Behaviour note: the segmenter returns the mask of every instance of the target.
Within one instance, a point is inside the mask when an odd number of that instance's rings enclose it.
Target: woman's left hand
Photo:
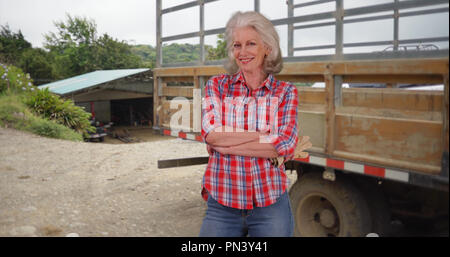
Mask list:
[[[309,155],[309,153],[304,151],[312,147],[312,143],[310,141],[310,137],[308,136],[303,136],[300,138],[300,142],[299,142],[294,154],[294,158],[307,158]]]

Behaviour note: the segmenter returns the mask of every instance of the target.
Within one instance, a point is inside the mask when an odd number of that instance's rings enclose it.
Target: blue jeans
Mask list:
[[[245,236],[258,237],[289,237],[293,236],[294,226],[294,221],[291,209],[288,192],[285,192],[274,204],[264,207],[256,207],[250,210],[242,210],[224,206],[219,203],[210,196],[208,198],[206,215],[203,221],[199,236],[202,237],[241,237]]]

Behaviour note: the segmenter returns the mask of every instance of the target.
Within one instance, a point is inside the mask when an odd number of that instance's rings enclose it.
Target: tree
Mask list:
[[[44,35],[46,42],[44,43],[44,47],[52,51],[57,50],[62,51],[68,48],[74,47],[78,47],[84,45],[90,45],[95,42],[96,38],[97,32],[96,24],[94,20],[85,18],[77,17],[73,17],[69,14],[66,14],[67,22],[53,22],[58,31],[57,33],[49,32],[48,34]]]
[[[95,21],[86,18],[74,17],[67,14],[67,22],[53,22],[58,31],[57,33],[49,32],[48,34],[44,35],[45,39],[44,47],[49,50],[53,60],[53,67],[54,73],[57,79],[60,79],[73,76],[78,75],[95,70],[97,68],[94,62],[94,50],[92,47],[96,39],[97,31]]]
[[[20,30],[16,33],[12,32],[8,24],[4,26],[1,24],[0,39],[0,61],[4,63],[16,64],[24,50],[31,48],[32,44],[25,40],[23,35]]]
[[[127,43],[123,41],[119,41],[112,38],[106,34],[105,34],[96,41],[94,45],[95,49],[95,64],[104,69],[109,69],[132,68],[137,68],[141,67],[142,63],[141,59],[131,51],[131,47]]]
[[[66,22],[55,22],[58,32],[56,33],[51,32],[45,35],[46,41],[44,45],[50,52],[53,59],[53,70],[57,78],[65,78],[101,69],[109,69],[136,68],[142,65],[141,59],[131,52],[131,48],[126,42],[116,40],[105,34],[100,37],[97,36],[97,30],[95,21],[91,19],[77,17],[73,17],[68,14]]]
[[[18,66],[27,73],[29,73],[35,84],[38,85],[50,82],[53,78],[52,66],[50,62],[49,54],[44,50],[40,48],[30,48],[25,50],[22,54],[20,59],[18,63]]]
[[[226,46],[226,42],[224,34],[218,34],[217,45],[216,49],[212,47],[208,48],[208,52],[207,59],[210,60],[218,60],[226,58],[228,54],[227,51]]]

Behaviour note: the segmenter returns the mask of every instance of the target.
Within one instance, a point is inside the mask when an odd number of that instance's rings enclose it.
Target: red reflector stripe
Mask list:
[[[370,166],[365,165],[364,168],[364,173],[366,174],[375,176],[380,177],[385,177],[385,168],[382,168]]]
[[[196,137],[196,141],[203,142],[203,138],[201,137],[202,136],[196,135],[195,139]]]
[[[180,131],[178,136],[181,138],[186,139],[186,133],[182,132],[181,133]]]
[[[310,157],[308,154],[308,157],[304,158],[295,158],[296,161],[304,162],[309,163],[310,161]]]
[[[165,130],[163,131],[164,135],[166,135],[170,136],[171,135],[171,131],[169,130]]]
[[[327,157],[326,162],[326,166],[329,167],[330,167],[338,169],[344,169],[344,161],[329,159]]]

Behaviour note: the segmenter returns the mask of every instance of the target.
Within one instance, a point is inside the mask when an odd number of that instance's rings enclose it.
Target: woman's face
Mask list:
[[[259,34],[251,27],[241,27],[235,29],[233,33],[233,43],[232,47],[233,51],[233,55],[238,66],[242,71],[247,72],[258,72],[263,70],[263,64],[265,56],[269,54],[270,50],[266,47]]]

